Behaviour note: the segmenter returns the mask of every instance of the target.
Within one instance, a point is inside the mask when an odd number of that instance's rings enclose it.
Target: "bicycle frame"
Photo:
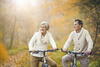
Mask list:
[[[47,63],[46,56],[46,52],[44,50],[43,55],[43,63]]]
[[[36,50],[38,51],[34,51],[33,53],[43,52],[43,59],[42,63],[43,61],[42,67],[48,67],[47,61],[46,58],[46,53],[49,52],[54,52],[56,50],[42,50],[44,51],[40,50]],[[45,64],[46,64],[46,65],[45,66]]]
[[[77,67],[77,55],[75,53],[74,58],[72,62],[72,67],[73,67],[73,65]]]
[[[77,67],[77,55],[79,55],[84,56],[85,54],[81,52],[81,53],[76,52],[72,51],[68,51],[68,53],[75,55],[73,57],[73,59],[71,67]]]

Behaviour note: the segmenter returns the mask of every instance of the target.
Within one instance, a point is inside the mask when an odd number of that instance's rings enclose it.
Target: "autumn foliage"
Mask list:
[[[8,53],[6,49],[7,48],[5,48],[3,43],[0,43],[0,63],[2,63],[6,61],[7,61],[8,57]]]

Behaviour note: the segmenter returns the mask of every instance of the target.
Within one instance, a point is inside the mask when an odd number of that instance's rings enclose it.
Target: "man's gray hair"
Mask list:
[[[46,29],[49,30],[49,23],[46,21],[42,21],[40,25],[45,25]]]

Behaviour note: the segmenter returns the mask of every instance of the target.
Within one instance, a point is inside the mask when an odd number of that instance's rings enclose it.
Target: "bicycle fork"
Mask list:
[[[44,54],[43,63],[46,64],[47,62],[45,52],[42,54]]]
[[[73,58],[74,58],[71,64],[71,67],[77,67],[77,55],[75,54]]]
[[[46,57],[43,58],[43,63],[47,63]]]
[[[47,61],[46,58],[45,53],[44,51],[44,55],[42,67],[48,67]]]

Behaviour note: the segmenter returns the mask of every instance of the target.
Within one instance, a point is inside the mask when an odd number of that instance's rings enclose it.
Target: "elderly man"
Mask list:
[[[82,20],[78,19],[76,19],[74,23],[74,31],[72,31],[68,39],[63,47],[62,51],[63,49],[63,51],[67,51],[67,49],[70,45],[70,44],[72,41],[73,39],[74,45],[74,51],[77,52],[84,52],[87,56],[82,57],[78,56],[78,60],[80,61],[81,65],[81,67],[88,67],[89,63],[88,54],[90,54],[93,47],[93,43],[91,37],[89,33],[86,29],[83,28],[83,24]],[[73,55],[72,54],[68,54],[62,57],[62,61],[63,67],[68,67],[68,62],[73,60]]]

